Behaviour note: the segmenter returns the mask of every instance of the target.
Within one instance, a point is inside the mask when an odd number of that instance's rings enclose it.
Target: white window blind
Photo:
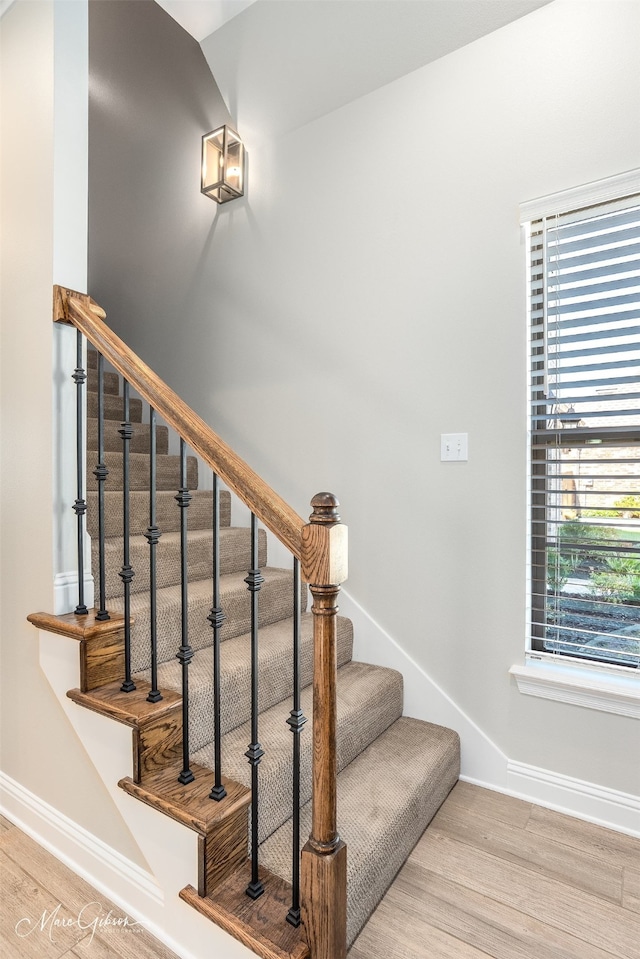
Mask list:
[[[531,645],[545,652],[637,668],[640,664],[640,193],[593,206],[531,220],[530,229],[531,510]]]

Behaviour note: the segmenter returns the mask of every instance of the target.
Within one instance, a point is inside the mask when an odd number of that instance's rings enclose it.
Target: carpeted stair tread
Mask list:
[[[188,510],[188,525],[190,530],[211,528],[212,522],[213,498],[210,490],[191,490],[192,497]],[[175,500],[176,490],[158,491],[156,498],[157,526],[165,533],[180,530],[180,510]],[[110,537],[122,536],[123,506],[122,490],[105,490],[105,536]],[[145,490],[135,490],[130,493],[129,507],[130,511],[130,527],[132,535],[144,534],[149,524],[149,493]],[[97,491],[90,491],[87,495],[87,529],[90,537],[98,537],[98,527]],[[220,492],[220,519],[221,527],[228,527],[230,523],[230,493],[225,490]]]
[[[120,423],[123,419],[123,397],[105,392],[104,397],[104,415],[105,419],[117,420]],[[142,400],[136,397],[131,397],[130,401],[129,418],[130,422],[135,423],[140,423],[142,419]],[[97,418],[98,404],[98,393],[89,391],[87,394],[87,417]]]
[[[119,373],[105,370],[103,376],[103,389],[105,394],[111,394],[118,395],[120,392],[120,384]],[[87,391],[97,393],[98,387],[97,362],[95,367],[88,367],[87,374]]]
[[[121,425],[121,420],[109,419],[104,418],[104,451],[117,451],[122,455],[123,441],[118,431]],[[130,441],[130,452],[148,453],[150,441],[150,426],[145,423],[134,423],[133,428],[133,434]],[[90,416],[87,420],[87,468],[91,470],[97,460],[97,453],[92,460],[91,451],[97,451],[98,445],[97,435],[98,425],[98,419]],[[156,426],[156,448],[159,455],[168,454],[168,426]]]
[[[157,470],[157,490],[172,490],[176,493],[180,486],[180,457],[176,455],[157,456],[156,464]],[[144,490],[149,488],[149,468],[150,458],[148,454],[135,452],[130,454],[130,490]],[[122,489],[123,483],[122,475],[123,459],[122,454],[112,451],[105,453],[104,461],[109,473],[104,490]],[[187,456],[187,487],[191,490],[198,487],[198,464],[196,456]],[[97,490],[97,481],[91,469],[87,469],[87,490]]]
[[[459,774],[459,737],[450,729],[407,717],[400,717],[339,774],[337,815],[340,836],[347,843],[347,941],[352,943],[458,778]],[[290,819],[260,846],[260,863],[286,881],[291,881],[291,849],[292,827]],[[301,808],[301,844],[305,842],[311,830],[311,801]]]
[[[337,675],[338,728],[336,761],[338,770],[345,767],[396,720],[401,716],[403,705],[403,686],[401,674],[391,669],[351,661],[339,669]],[[259,714],[259,741],[264,751],[259,770],[260,796],[259,838],[262,842],[285,822],[292,814],[291,790],[292,734],[287,722],[292,705],[288,699]],[[251,784],[251,768],[244,754],[251,740],[251,723],[247,722],[222,737],[222,768],[225,775],[247,786]],[[307,719],[300,742],[301,803],[311,798],[312,728],[312,685],[302,690],[301,707]],[[194,754],[194,762],[213,768],[213,747],[209,745]]]
[[[97,370],[97,364],[98,354],[96,349],[92,345],[87,344],[87,370]]]
[[[220,599],[226,618],[220,634],[222,641],[250,631],[250,594],[244,581],[246,574],[241,572],[222,576],[220,580]],[[293,615],[292,571],[266,567],[261,572],[265,581],[259,593],[259,622],[261,626],[289,618]],[[157,590],[157,633],[158,661],[163,662],[174,657],[181,642],[181,586],[175,585]],[[207,619],[212,605],[212,584],[209,579],[189,583],[188,596],[188,628],[190,645],[195,651],[212,643],[212,627]],[[150,607],[148,592],[142,592],[131,595],[131,614],[133,621],[131,630],[132,672],[140,672],[149,668]],[[123,612],[123,597],[116,597],[109,601],[109,609]],[[306,592],[302,591],[302,608],[305,608]]]
[[[290,696],[292,691],[292,649],[293,621],[288,619],[273,623],[260,630],[258,650],[259,674],[259,710],[264,711]],[[250,700],[247,692],[250,681],[250,633],[229,639],[221,645],[221,731],[223,735],[250,719]],[[205,647],[196,652],[189,668],[190,680],[190,742],[192,749],[196,751],[213,740],[213,647]],[[311,612],[301,615],[300,641],[301,651],[301,686],[311,684],[313,672],[313,625]],[[350,619],[339,616],[337,620],[337,663],[339,667],[351,661],[353,644],[353,628]],[[178,660],[170,660],[160,665],[158,672],[159,687],[181,692],[181,672]]]
[[[248,527],[227,527],[220,529],[220,575],[243,571],[245,576],[250,566],[251,533]],[[181,537],[178,531],[163,532],[156,547],[156,572],[158,589],[181,583]],[[211,582],[213,571],[213,534],[210,529],[188,530],[187,540],[188,577],[190,581],[207,579]],[[149,590],[149,544],[144,535],[130,536],[130,564],[135,572],[131,584],[131,593]],[[122,563],[123,541],[121,537],[105,539],[106,594],[113,598],[123,594],[123,584],[118,572]],[[267,546],[266,531],[259,529],[259,567],[266,566]],[[92,560],[94,569],[98,568],[98,543],[97,538],[92,541]],[[174,503],[176,512],[180,511],[178,504]]]

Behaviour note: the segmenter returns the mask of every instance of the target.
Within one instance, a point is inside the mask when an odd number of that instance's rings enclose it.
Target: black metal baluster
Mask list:
[[[86,379],[86,373],[82,365],[82,335],[78,329],[76,335],[76,367],[72,376],[76,386],[76,455],[77,477],[77,497],[74,503],[73,508],[77,518],[77,561],[78,583],[78,603],[75,609],[76,615],[84,615],[89,613],[84,601],[84,516],[86,512],[86,503],[83,492],[83,457],[84,441],[83,418],[83,389]]]
[[[157,603],[156,550],[161,534],[156,524],[156,410],[150,407],[150,423],[149,427],[150,443],[150,490],[149,525],[145,535],[150,548],[150,635],[151,657],[151,689],[146,700],[153,703],[160,701],[163,697],[157,687]]]
[[[286,917],[287,922],[297,928],[300,924],[301,919],[300,902],[300,735],[303,727],[307,721],[301,709],[300,692],[300,653],[300,565],[298,559],[294,557],[293,564],[294,612],[293,637],[293,708],[287,721],[293,735],[293,785],[292,862],[292,904]]]
[[[178,777],[179,782],[185,785],[194,781],[194,773],[190,770],[189,755],[189,703],[188,668],[193,655],[193,651],[188,642],[188,571],[187,510],[192,497],[187,487],[186,464],[186,445],[184,440],[180,437],[180,488],[175,498],[180,506],[181,514],[181,645],[176,656],[181,665],[182,671],[183,768]]]
[[[130,388],[126,379],[123,383],[123,420],[119,433],[123,441],[123,564],[119,575],[123,583],[124,599],[124,637],[125,659],[125,678],[121,686],[121,691],[126,692],[134,691],[136,687],[131,677],[131,635],[130,612],[130,588],[134,573],[130,563],[130,489],[129,466],[130,441],[133,434],[133,429],[130,420]]]
[[[245,754],[252,768],[251,773],[251,820],[251,880],[245,892],[253,899],[257,899],[264,891],[264,887],[258,876],[258,767],[264,753],[258,740],[258,594],[264,580],[258,566],[258,532],[256,516],[251,514],[251,567],[245,581],[251,594],[251,732],[252,740]]]
[[[98,352],[97,368],[98,390],[98,408],[97,412],[98,422],[97,430],[98,462],[94,474],[98,483],[98,529],[99,551],[99,608],[96,614],[96,620],[105,621],[110,619],[106,606],[105,538],[104,521],[104,484],[108,475],[108,470],[104,462],[104,357]]]
[[[213,630],[214,734],[214,785],[210,793],[210,798],[217,801],[222,800],[227,794],[221,778],[221,715],[220,698],[221,694],[220,671],[220,631],[225,618],[220,602],[219,551],[220,525],[219,486],[218,476],[213,472],[213,604],[208,618]]]

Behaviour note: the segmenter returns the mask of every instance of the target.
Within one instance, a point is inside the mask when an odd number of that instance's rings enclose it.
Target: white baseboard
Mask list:
[[[125,900],[127,887],[139,897],[141,892],[151,903],[161,904],[165,901],[162,891],[152,875],[60,812],[5,773],[0,770],[0,808],[6,817],[75,872],[120,906],[127,907],[130,903]]]
[[[492,790],[634,837],[640,838],[640,797],[541,768],[511,760],[507,760],[507,785],[503,787],[471,776],[461,775],[461,780]]]
[[[509,760],[507,768],[507,790],[510,794],[569,815],[640,838],[640,797],[520,762]]]

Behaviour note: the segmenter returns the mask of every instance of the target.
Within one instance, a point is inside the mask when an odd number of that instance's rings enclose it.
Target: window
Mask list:
[[[564,658],[630,668],[640,668],[640,178],[637,171],[583,197],[578,190],[562,196],[561,213],[551,208],[528,216],[530,283],[530,649]]]

